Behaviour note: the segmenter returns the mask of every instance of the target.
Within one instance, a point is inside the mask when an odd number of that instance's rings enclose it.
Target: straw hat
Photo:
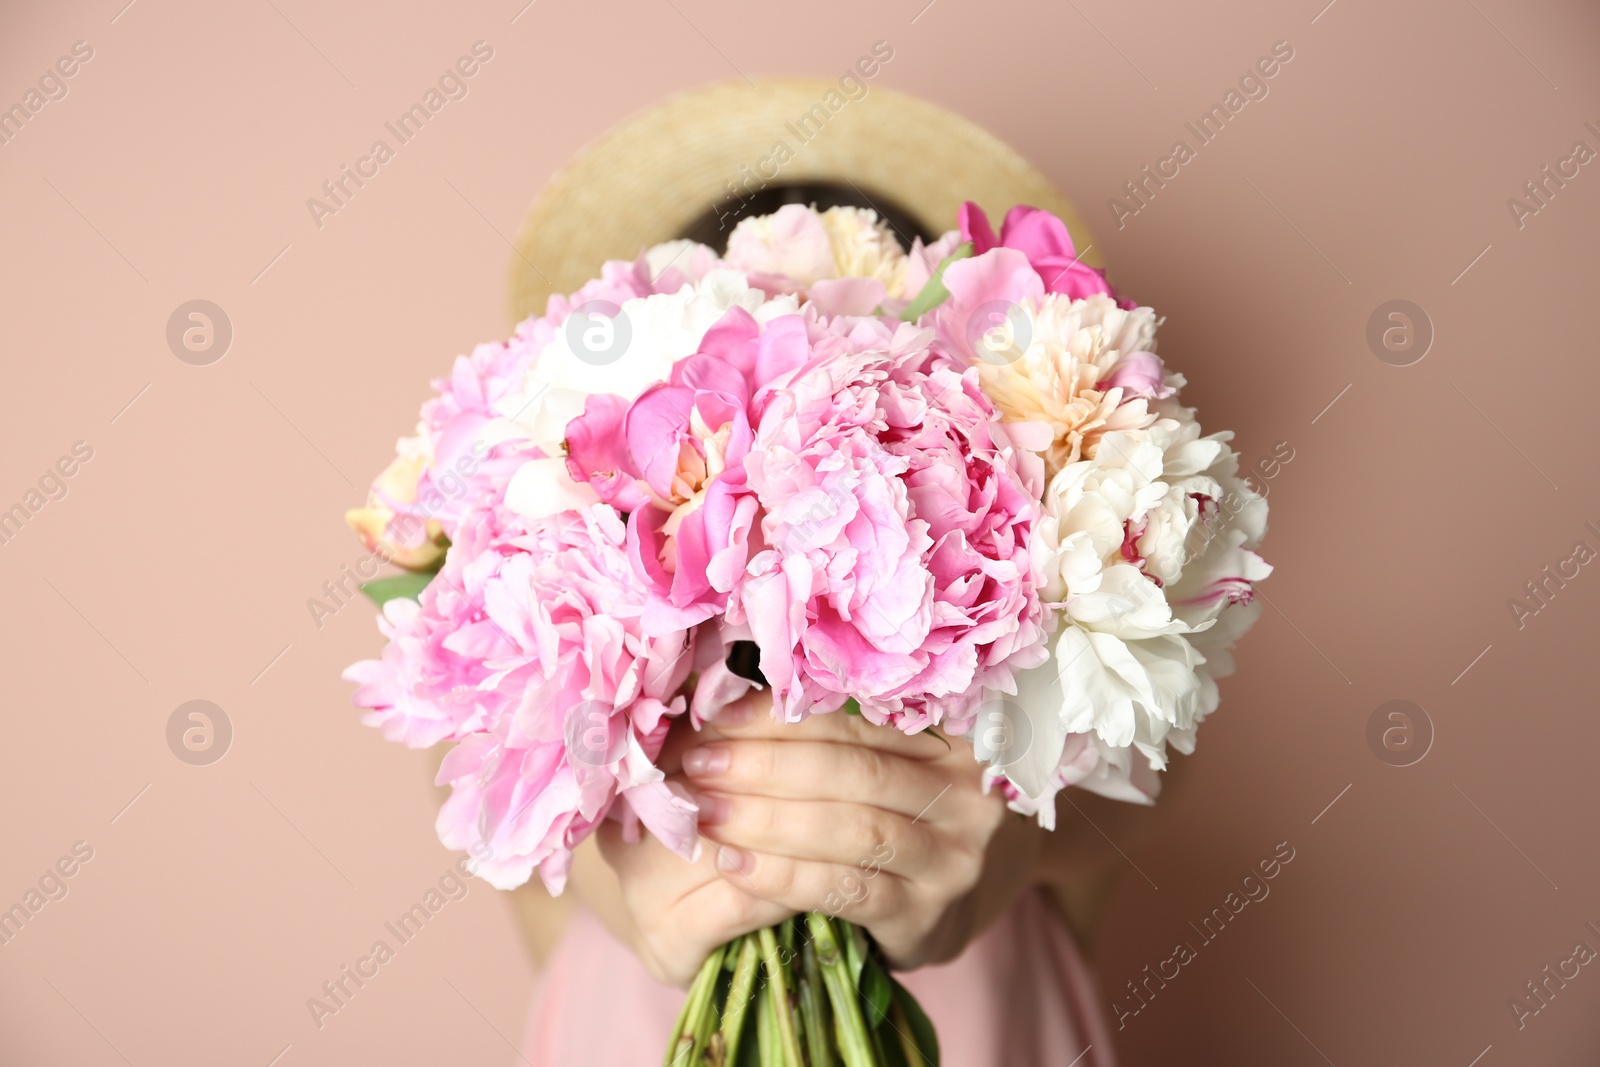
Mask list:
[[[927,236],[953,229],[961,202],[973,199],[995,220],[1016,203],[1048,209],[1065,221],[1079,249],[1093,243],[1076,211],[1038,170],[1010,147],[964,117],[914,97],[856,80],[853,99],[838,82],[825,79],[777,79],[723,84],[683,93],[639,112],[580,152],[541,192],[521,226],[511,267],[510,306],[513,322],[543,311],[549,295],[570,293],[595,276],[605,259],[633,260],[644,247],[686,235],[695,225],[720,220],[731,230],[733,211],[760,190],[819,184],[850,189],[881,214],[897,220],[905,240],[905,219]],[[1092,249],[1083,262],[1102,266]]]

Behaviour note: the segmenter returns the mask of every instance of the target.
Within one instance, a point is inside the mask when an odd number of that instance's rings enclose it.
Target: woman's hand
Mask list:
[[[663,983],[686,988],[711,952],[734,937],[783,921],[793,910],[748,894],[718,874],[714,846],[705,847],[698,862],[689,864],[648,835],[635,845],[623,842],[619,824],[607,821],[597,832],[601,854],[616,876],[611,889],[618,895],[613,908],[596,907],[592,893],[585,893],[585,903],[598,912],[609,928],[630,946],[652,976]]]
[[[684,735],[678,757],[699,804],[702,834],[719,845],[691,869],[652,842],[663,868],[673,863],[695,875],[679,906],[687,920],[690,899],[708,949],[728,938],[705,930],[713,916],[722,915],[719,930],[735,935],[802,911],[821,910],[868,928],[895,967],[905,969],[951,959],[1034,882],[1044,833],[1032,821],[1009,812],[999,792],[983,793],[981,767],[965,739],[905,734],[842,712],[811,717],[798,725],[773,722],[770,695],[758,692],[731,706],[698,735]]]
[[[585,902],[617,937],[630,945],[652,976],[664,983],[686,988],[708,955],[719,946],[743,934],[776,924],[794,913],[793,909],[751,894],[719,873],[716,844],[702,837],[702,852],[696,863],[687,863],[646,832],[638,843],[625,843],[619,823],[607,820],[595,833],[606,871],[595,856],[580,847],[575,862],[572,881]],[[681,756],[685,746],[702,740],[684,719],[675,725],[658,763],[673,782],[688,785],[681,773]]]

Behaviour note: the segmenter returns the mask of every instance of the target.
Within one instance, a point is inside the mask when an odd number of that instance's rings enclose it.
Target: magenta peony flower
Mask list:
[[[1046,292],[1063,294],[1075,299],[1107,293],[1116,299],[1116,292],[1105,279],[1104,272],[1080,262],[1067,227],[1059,218],[1047,211],[1018,204],[1008,211],[997,240],[982,208],[970,201],[963,204],[959,212],[959,230],[962,240],[973,242],[973,255],[981,255],[996,247],[1014,248],[1024,253],[1042,282]],[[1137,303],[1119,300],[1119,304],[1127,309]]]
[[[1044,477],[1039,457],[1015,445],[977,385],[976,374],[929,350],[931,332],[875,319],[811,320],[811,361],[760,397],[754,442],[744,461],[745,477],[765,512],[759,531],[768,547],[753,558],[727,618],[747,624],[761,650],[761,667],[787,717],[837,709],[853,697],[870,720],[913,731],[947,720],[959,733],[986,689],[1014,693],[1012,672],[1046,659],[1037,576],[1028,551]]]
[[[635,837],[640,823],[686,859],[696,852],[695,808],[686,796],[669,788],[654,765],[671,718],[687,709],[680,691],[693,663],[691,636],[683,630],[647,638],[639,626],[647,596],[627,556],[625,529],[614,508],[599,504],[527,522],[495,501],[466,511],[443,568],[417,601],[395,600],[386,605],[383,630],[390,639],[381,660],[356,663],[345,675],[360,685],[354,700],[387,737],[419,748],[442,740],[459,742],[442,764],[437,781],[454,787],[436,825],[444,845],[474,853],[482,876],[501,889],[522,884],[536,867],[551,892],[561,891],[574,847],[609,813]]]

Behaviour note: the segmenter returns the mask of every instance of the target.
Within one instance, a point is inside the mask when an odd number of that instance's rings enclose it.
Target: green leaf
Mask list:
[[[861,712],[859,701],[854,698],[848,698],[841,708],[846,714],[859,716]]]
[[[861,974],[860,991],[870,1007],[867,1017],[870,1026],[877,1029],[888,1016],[893,992],[890,979],[876,958],[869,955],[866,960]]]
[[[852,984],[859,989],[862,985],[863,970],[870,955],[870,950],[865,929],[856,924],[842,919],[838,921],[840,939],[845,950],[845,955]]]
[[[894,993],[894,1013],[897,1018],[897,1026],[903,1017],[905,1025],[900,1028],[913,1040],[916,1050],[921,1056],[927,1067],[939,1067],[940,1059],[939,1043],[933,1025],[913,995],[891,976],[890,980]]]
[[[952,263],[973,255],[973,246],[971,242],[965,242],[952,253],[940,262],[932,276],[919,293],[901,314],[901,320],[913,323],[925,313],[943,303],[951,295],[943,282],[944,271]]]
[[[905,1049],[906,1041],[902,1036],[885,1028],[874,1033],[875,1049],[879,1054],[883,1067],[920,1067],[909,1062]]]
[[[400,574],[378,579],[361,584],[360,589],[373,603],[381,608],[389,600],[399,598],[417,599],[435,575],[430,572],[405,572]]]

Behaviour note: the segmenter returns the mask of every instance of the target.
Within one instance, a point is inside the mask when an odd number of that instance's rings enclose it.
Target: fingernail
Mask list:
[[[695,800],[699,809],[698,822],[700,826],[712,826],[727,822],[731,814],[731,802],[728,798],[697,793]]]
[[[753,868],[753,857],[739,849],[724,846],[719,848],[717,856],[717,866],[719,870],[740,873],[747,873]]]
[[[726,747],[718,745],[707,745],[693,748],[684,754],[683,763],[686,773],[699,777],[709,777],[721,774],[727,770],[732,757]]]

